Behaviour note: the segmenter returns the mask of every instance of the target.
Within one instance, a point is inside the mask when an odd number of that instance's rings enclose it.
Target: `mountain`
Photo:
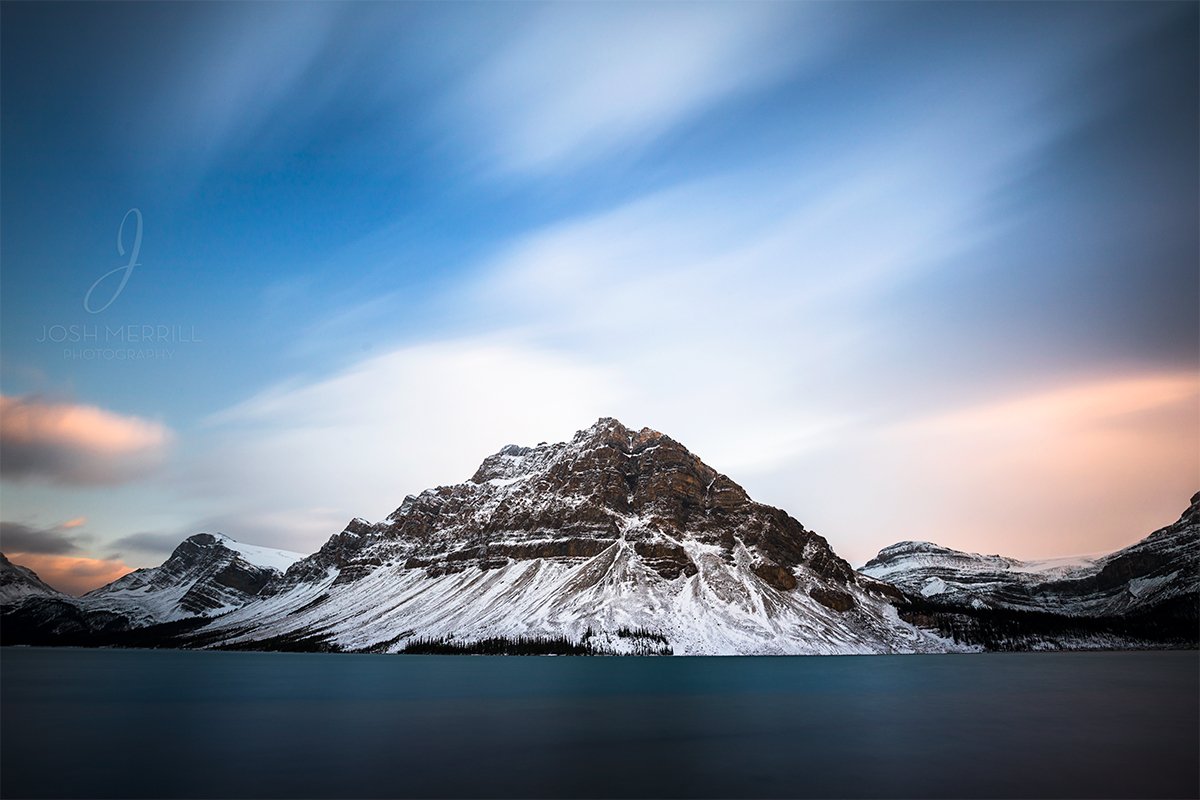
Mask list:
[[[373,524],[357,518],[313,555],[294,564],[250,603],[214,621],[201,632],[211,644],[297,646],[392,652],[420,643],[559,638],[614,652],[670,651],[681,654],[926,652],[946,650],[946,642],[900,620],[891,604],[898,594],[889,586],[857,574],[818,536],[781,510],[753,502],[742,488],[666,435],[647,428],[635,432],[606,417],[568,442],[527,447],[509,445],[486,459],[468,481],[409,496],[386,520]]]
[[[1177,522],[1156,531],[1135,544],[1106,555],[1034,561],[963,552],[926,542],[901,542],[885,548],[860,570],[863,574],[893,584],[918,601],[914,604],[936,615],[957,611],[960,625],[967,619],[988,619],[991,626],[1012,627],[1015,614],[1061,617],[1057,631],[1072,620],[1082,632],[1102,630],[1129,636],[1179,636],[1195,642],[1200,603],[1200,493],[1196,494]]]
[[[77,599],[45,587],[50,593],[30,593],[5,605],[3,620],[5,643],[58,644],[158,644],[156,630],[173,632],[192,629],[210,618],[245,604],[290,565],[302,558],[300,554],[241,544],[221,534],[200,533],[188,538],[158,567],[136,570]]]
[[[0,552],[0,605],[11,605],[30,597],[56,597],[63,596],[59,591],[54,589],[43,582],[34,571],[23,566],[14,564]]]
[[[927,543],[905,542],[887,548],[857,573],[824,540],[783,511],[751,500],[744,489],[665,434],[604,418],[566,442],[528,447],[509,445],[485,459],[470,480],[408,496],[390,516],[376,523],[355,519],[310,556],[244,545],[218,534],[197,534],[184,541],[160,567],[138,570],[81,598],[31,596],[3,610],[4,643],[114,645],[379,652],[782,654],[932,652],[992,649],[1195,646],[1197,595],[1197,497],[1183,519],[1127,549],[1098,558],[1033,562],[963,553]]]
[[[87,609],[101,610],[126,616],[134,625],[154,624],[196,616],[214,616],[244,605],[286,569],[303,558],[302,554],[242,544],[222,534],[199,533],[190,537],[180,544],[163,564],[157,567],[136,570],[105,586],[88,593],[80,600]]]

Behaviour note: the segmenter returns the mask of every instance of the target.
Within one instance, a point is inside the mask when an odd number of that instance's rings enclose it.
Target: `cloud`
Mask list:
[[[789,462],[781,472],[762,481],[768,495],[793,497],[792,507],[805,522],[853,535],[837,540],[841,554],[860,564],[884,546],[906,539],[926,539],[959,549],[1029,558],[1044,558],[1119,549],[1174,521],[1200,483],[1200,379],[1193,373],[1114,373],[1024,389],[931,413],[917,413],[848,430],[834,442]]]
[[[826,47],[839,33],[826,19],[819,38],[815,27],[798,24],[797,17],[812,16],[815,9],[775,3],[725,4],[653,4],[541,5],[491,57],[483,61],[457,99],[465,128],[486,133],[485,145],[504,170],[541,172],[570,167],[624,150],[642,147],[732,97],[761,88],[782,77]]]
[[[132,571],[130,567],[117,559],[99,559],[58,555],[16,552],[7,554],[11,561],[33,570],[44,582],[61,591],[77,596],[109,583]]]
[[[970,445],[935,463],[915,422],[990,407],[991,422],[955,434],[980,446],[993,423],[1036,450],[1016,412],[991,409],[997,397],[1032,397],[1045,408],[1049,370],[1039,358],[1062,343],[1029,322],[1029,306],[1046,300],[1012,277],[1014,265],[1062,279],[1062,263],[1007,227],[1019,213],[1041,215],[1059,238],[1059,207],[1034,202],[1049,192],[1024,180],[1045,168],[1096,99],[1077,103],[1071,74],[1102,45],[1030,24],[1028,36],[980,36],[977,17],[959,19],[965,39],[943,32],[926,55],[925,18],[878,52],[845,51],[817,86],[806,85],[804,66],[821,57],[802,20],[817,4],[523,6],[518,25],[477,25],[470,43],[440,33],[457,47],[398,47],[385,24],[370,47],[330,47],[347,28],[315,5],[294,23],[263,23],[276,12],[262,9],[229,36],[197,37],[196,50],[225,54],[219,69],[191,57],[169,94],[194,135],[153,137],[213,159],[224,151],[313,136],[311,122],[324,116],[359,131],[351,106],[395,141],[371,165],[384,170],[429,156],[403,130],[428,127],[428,94],[401,96],[402,72],[429,77],[427,61],[479,59],[458,90],[446,93],[457,122],[434,139],[473,141],[492,167],[534,178],[594,166],[599,174],[665,143],[692,123],[788,85],[745,119],[722,120],[725,139],[689,150],[704,175],[740,156],[748,171],[689,183],[527,231],[436,303],[414,302],[402,287],[372,285],[367,297],[322,294],[326,327],[298,333],[295,350],[340,349],[349,336],[385,350],[400,330],[451,330],[449,341],[397,346],[325,378],[281,384],[213,417],[177,480],[204,525],[258,543],[311,551],[353,514],[379,519],[411,491],[466,478],[480,458],[504,443],[562,439],[603,413],[668,431],[765,499],[821,524],[846,543],[916,536],[955,539],[968,527],[1004,541],[1004,528],[943,505],[941,487],[962,475],[1004,486],[1005,465],[988,472]],[[953,308],[987,253],[1000,254],[995,280],[1019,300],[1018,313],[965,335],[920,338],[928,316]],[[342,275],[409,259],[426,232],[404,226],[368,259],[345,259]],[[610,201],[610,187],[580,180],[553,213]],[[1062,453],[1100,441],[1093,429],[1070,428],[1053,416],[1054,441]],[[1145,485],[1097,479],[1085,494],[1098,508],[1104,491],[1132,497]],[[618,193],[671,180],[675,163],[654,166]],[[467,224],[460,239],[477,250],[494,230]],[[523,224],[545,212],[523,206],[515,182],[511,215]],[[1141,519],[1124,513],[1102,525],[1135,536]],[[1045,483],[1046,496],[1071,492],[1069,469]],[[1105,283],[1082,275],[1065,283],[1074,295]],[[960,347],[966,367],[947,371],[945,350]],[[455,84],[439,66],[429,95]],[[325,69],[346,50],[356,51],[350,68]],[[1145,457],[1160,465],[1176,457],[1156,445]],[[993,341],[1010,356],[1004,367],[988,357]],[[960,495],[978,503],[980,487],[963,484]]]
[[[680,185],[600,213],[547,226],[513,243],[486,267],[468,302],[502,326],[510,319],[533,347],[568,348],[576,363],[609,371],[629,386],[627,423],[643,420],[699,447],[728,470],[767,470],[874,412],[872,394],[864,392],[865,377],[888,366],[881,317],[891,294],[990,241],[992,226],[978,227],[993,194],[1006,184],[1008,170],[1048,133],[1029,131],[985,158],[946,167],[947,147],[938,137],[956,138],[954,126],[916,127],[808,171],[804,181],[782,186],[757,170]],[[908,391],[921,393],[918,381]]]
[[[66,529],[71,529],[81,527],[85,525],[87,521],[86,517],[77,517],[61,523],[60,527]]]
[[[60,484],[81,485],[110,485],[128,482],[151,471],[162,464],[172,434],[163,424],[133,416],[124,416],[92,406],[54,402],[35,397],[0,396],[0,477],[11,480],[40,479]]]
[[[886,439],[899,451],[914,454],[908,466],[913,488],[923,486],[926,521],[971,550],[1002,542],[1016,555],[1065,555],[1088,550],[1109,550],[1131,543],[1167,523],[1200,486],[1200,376],[1190,373],[1111,375],[1051,387],[916,420],[896,427]],[[1162,509],[1171,509],[1171,518],[1163,518]]]
[[[895,292],[955,265],[1002,234],[1006,217],[994,202],[1063,129],[1063,119],[1028,114],[1042,97],[1026,97],[1001,74],[976,114],[923,105],[891,120],[885,136],[867,125],[837,145],[835,158],[797,151],[782,162],[687,183],[530,231],[473,271],[471,283],[448,289],[441,301],[485,336],[397,347],[324,379],[283,383],[213,417],[204,435],[208,452],[190,462],[178,483],[205,507],[223,510],[209,519],[231,536],[306,552],[315,549],[350,516],[383,517],[408,493],[469,477],[480,459],[504,444],[562,440],[604,414],[667,431],[765,499],[805,517],[805,469],[823,469],[810,458],[922,408],[961,404],[976,375],[960,376],[950,388],[921,379],[922,364],[906,363],[908,381],[881,387],[874,377],[896,369],[885,312]],[[847,487],[830,495],[841,505],[860,502],[845,475]]]
[[[134,132],[147,136],[147,146],[139,152],[158,155],[164,165],[176,166],[179,160],[210,161],[250,140],[281,114],[293,125],[297,120],[284,114],[288,102],[302,92],[336,28],[336,21],[343,12],[336,4],[314,3],[301,5],[285,13],[268,5],[235,10],[220,7],[206,8],[197,18],[180,22],[178,30],[188,30],[189,37],[176,39],[173,55],[151,79],[147,113],[142,113],[143,129]]]
[[[516,339],[496,336],[402,347],[363,361],[326,379],[277,386],[211,417],[202,433],[204,451],[184,465],[175,477],[180,490],[204,507],[225,509],[217,516],[204,518],[201,528],[220,530],[236,539],[305,552],[313,552],[355,515],[379,520],[398,507],[405,496],[438,484],[466,481],[484,457],[509,444],[563,439],[612,408],[622,388],[604,369],[581,365],[548,350],[526,347]]]
[[[80,549],[77,537],[64,532],[63,528],[73,527],[65,524],[57,528],[43,529],[19,523],[5,521],[0,523],[0,551],[11,553],[63,554],[75,552]]]
[[[112,542],[112,547],[117,551],[128,549],[153,554],[170,554],[188,536],[165,533],[147,532],[139,532],[119,538]],[[112,557],[120,556],[120,552],[115,552]]]

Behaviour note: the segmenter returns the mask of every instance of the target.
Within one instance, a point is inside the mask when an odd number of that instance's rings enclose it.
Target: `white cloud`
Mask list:
[[[614,406],[624,388],[602,368],[583,366],[549,352],[522,346],[519,342],[492,337],[404,347],[362,362],[334,376],[311,383],[275,387],[211,418],[197,438],[207,442],[205,455],[186,466],[180,482],[186,491],[204,496],[206,507],[227,509],[204,523],[237,538],[305,551],[314,550],[354,515],[379,520],[394,510],[406,496],[438,484],[467,480],[483,458],[509,443],[526,444],[564,439]]]
[[[872,141],[819,168],[775,167],[803,179],[788,182],[757,172],[687,184],[602,213],[537,230],[512,244],[447,301],[495,324],[483,338],[407,346],[362,361],[329,379],[279,386],[211,418],[210,457],[195,466],[185,482],[228,511],[213,520],[235,538],[252,529],[264,544],[312,550],[350,516],[384,517],[410,492],[467,478],[482,458],[508,442],[524,444],[565,439],[603,414],[666,431],[753,491],[780,470],[873,423],[877,327],[872,315],[889,290],[979,243],[970,235],[1010,165],[1040,139],[1036,130],[1007,150],[966,162],[949,158],[943,137],[953,141],[963,131],[938,120],[880,142]],[[797,492],[786,491],[761,498],[798,510]]]
[[[796,23],[797,17],[812,16],[815,9],[784,3],[653,3],[649,4],[550,4],[543,6],[489,59],[485,60],[456,102],[505,170],[539,172],[576,165],[629,148],[638,148],[729,98],[762,87],[811,58],[837,34],[827,19],[818,38]]]
[[[824,158],[807,151],[777,157],[764,169],[679,187],[524,235],[443,299],[462,318],[473,317],[485,337],[399,347],[322,380],[278,386],[210,419],[207,455],[191,465],[183,483],[210,508],[228,509],[210,520],[233,536],[300,550],[313,550],[351,515],[382,518],[410,492],[468,477],[482,457],[504,444],[562,440],[603,414],[666,431],[764,499],[828,530],[837,545],[891,534],[888,503],[905,506],[905,521],[933,520],[931,480],[909,475],[925,443],[895,433],[913,408],[963,408],[970,379],[954,375],[932,388],[913,375],[887,386],[877,376],[929,367],[927,352],[898,367],[887,362],[887,330],[878,320],[893,290],[990,242],[1007,221],[996,200],[1071,123],[1075,112],[1046,115],[1039,63],[1018,64],[1008,56],[982,70],[987,97],[964,107],[960,97],[975,97],[981,75],[935,73],[873,111],[885,127],[855,129]],[[817,52],[811,42],[779,42],[801,28],[778,18],[796,13],[794,4],[538,6],[531,22],[481,65],[473,83],[452,101],[504,169],[535,173],[575,167],[647,145],[731,97],[763,87]],[[315,338],[336,341],[345,327],[380,342],[390,331],[363,322],[401,298],[380,293],[352,312],[333,310]],[[940,536],[964,518],[946,518],[924,530],[896,530],[891,538]],[[978,497],[979,486],[962,485],[960,498]],[[911,486],[921,486],[923,499],[903,496]],[[969,462],[960,451],[947,464]]]

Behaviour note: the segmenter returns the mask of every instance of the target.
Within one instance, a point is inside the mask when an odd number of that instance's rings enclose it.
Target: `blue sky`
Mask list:
[[[564,439],[602,414],[669,432],[764,501],[786,508],[855,562],[904,537],[1029,558],[1115,548],[1171,521],[1200,481],[1198,419],[1197,9],[1192,3],[743,4],[59,3],[3,6],[0,388],[6,399],[2,519],[35,568],[93,576],[159,561],[174,541],[209,528],[252,542],[310,552],[352,516],[385,517],[409,492],[464,479],[501,444]],[[82,301],[96,279],[128,261],[117,253],[118,226],[131,207],[144,219],[139,262],[108,309],[92,315]],[[107,332],[166,325],[166,343],[127,345]],[[90,329],[106,341],[52,343],[40,337]],[[118,271],[95,291],[107,299],[125,273]]]

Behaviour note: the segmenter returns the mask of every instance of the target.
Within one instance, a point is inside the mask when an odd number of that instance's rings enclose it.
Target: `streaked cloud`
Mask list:
[[[1121,548],[1174,521],[1200,485],[1200,377],[1193,373],[1117,373],[1043,385],[955,407],[846,431],[837,441],[787,464],[785,472],[808,476],[800,488],[769,478],[770,493],[792,492],[817,526],[834,525],[851,534],[838,550],[859,564],[890,543],[906,539],[932,540],[963,550],[1037,559]],[[849,502],[857,490],[860,502]]]
[[[403,347],[363,361],[326,379],[276,386],[210,418],[202,434],[206,448],[175,477],[182,492],[209,508],[224,509],[219,516],[203,518],[200,527],[221,530],[234,538],[306,552],[314,551],[353,516],[384,518],[408,495],[441,483],[455,483],[469,478],[482,458],[508,444],[564,439],[613,407],[623,387],[604,369],[581,365],[554,352],[522,346],[519,341],[498,336]]]
[[[125,550],[132,550],[143,554],[158,555],[170,554],[189,534],[178,535],[169,533],[149,532],[140,532],[120,537],[112,542],[112,547],[116,552],[111,556],[115,558],[121,556]]]
[[[463,478],[502,443],[560,439],[603,413],[670,432],[763,499],[818,527],[849,555],[912,536],[1003,551],[1012,519],[1015,547],[1139,536],[1196,474],[1162,432],[1195,427],[1173,400],[1131,410],[1196,357],[1196,9],[1174,4],[343,4],[92,4],[71,9],[80,23],[64,29],[60,10],[26,3],[6,16],[6,96],[5,152],[21,154],[6,175],[5,262],[28,265],[4,274],[4,376],[9,394],[71,389],[93,405],[6,399],[1,467],[11,519],[58,519],[58,507],[87,513],[98,540],[156,558],[178,539],[203,528],[296,550],[312,550],[351,515],[383,516],[408,492]],[[137,318],[202,319],[204,343],[160,364],[91,365],[31,346],[30,330],[58,316],[64,286],[88,286],[110,244],[117,195],[147,207],[147,266],[121,302]],[[158,422],[112,413],[135,397],[139,407],[171,409],[181,457],[166,479],[95,491],[160,466],[173,434]],[[1056,485],[1064,506],[1113,509],[1108,518],[1045,516],[1075,533],[1058,536],[1004,503],[1010,495],[1032,510],[1050,503]],[[1109,425],[1079,398],[1103,399],[1145,439],[1141,456],[1123,457]],[[1007,483],[1023,456],[1046,445],[1048,458],[1022,467],[1044,484],[1045,500]],[[31,440],[10,447],[8,419],[41,419]],[[132,29],[154,46],[111,50]],[[64,216],[92,223],[65,237],[53,221]],[[83,408],[93,421],[71,427],[54,415]],[[1112,461],[1103,475],[1091,462],[1071,466],[1076,451]],[[1172,474],[1150,493],[1147,474]],[[1142,470],[1117,481],[1123,462]]]
[[[76,552],[80,550],[78,537],[65,531],[73,526],[64,525],[46,529],[15,522],[0,521],[0,551],[11,553],[63,554]]]
[[[285,9],[266,4],[231,7],[217,6],[197,18],[180,17],[180,26],[188,31],[159,73],[149,76],[151,113],[139,110],[140,128],[125,133],[148,138],[144,152],[175,168],[181,160],[195,160],[205,167],[235,148],[247,146],[255,135],[277,126],[281,119],[296,122],[295,97],[304,90],[306,80],[315,80],[314,67],[323,55],[343,11],[337,3],[310,2]]]
[[[40,479],[63,484],[84,485],[107,485],[123,483],[150,472],[161,464],[172,437],[170,430],[160,422],[115,413],[93,406],[58,402],[35,397],[0,396],[0,477],[9,480]]]
[[[477,131],[478,142],[505,171],[534,172],[573,168],[600,158],[640,148],[734,96],[767,86],[832,45],[839,32],[828,18],[823,26],[803,25],[804,18],[816,16],[817,8],[786,3],[668,3],[634,4],[541,4],[494,53],[484,60],[456,99],[464,127]]]

